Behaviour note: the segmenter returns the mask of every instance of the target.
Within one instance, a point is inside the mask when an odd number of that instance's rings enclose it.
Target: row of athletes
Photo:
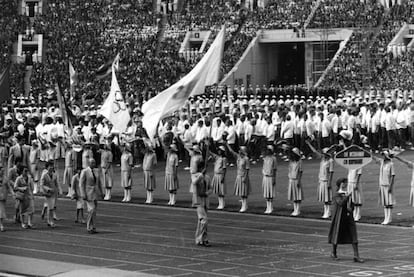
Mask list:
[[[275,153],[281,150],[287,155],[289,162],[289,178],[288,199],[293,202],[292,216],[300,215],[300,204],[303,199],[302,180],[303,169],[302,164],[302,154],[298,148],[288,146],[283,140],[275,145],[268,145],[263,156],[262,180],[263,196],[268,204],[264,213],[269,214],[273,212],[272,202],[275,195],[277,161]],[[226,143],[215,147],[209,147],[208,156],[214,158],[214,173],[212,182],[215,193],[218,197],[218,209],[224,209],[225,205],[224,197],[227,193],[226,184],[226,174],[229,154],[237,158],[237,176],[233,193],[241,198],[241,204],[240,212],[245,212],[247,208],[247,199],[251,191],[249,175],[250,163],[249,155],[246,147],[242,146],[237,153]],[[308,145],[317,156],[321,158],[319,177],[318,200],[324,204],[323,218],[329,218],[332,195],[331,185],[333,173],[333,155],[338,147],[324,148],[319,152],[307,141]],[[89,166],[89,161],[94,158],[94,154],[88,144],[83,148],[69,142],[66,149],[63,185],[68,187],[68,196],[72,197],[77,189],[73,182],[73,177],[80,168],[84,169]],[[392,155],[384,150],[381,165],[380,187],[389,187],[389,194],[382,190],[381,202],[384,207],[385,218],[383,224],[391,223],[391,210],[394,204],[393,190],[395,173],[391,159]],[[179,163],[177,145],[173,144],[168,149],[166,160],[165,177],[164,187],[169,193],[170,198],[168,204],[175,205],[175,196],[179,188],[177,168]],[[144,175],[144,183],[147,194],[146,203],[153,203],[153,193],[156,187],[156,181],[153,171],[157,164],[157,158],[154,149],[150,143],[146,140],[142,167]],[[98,175],[103,184],[104,200],[110,200],[113,183],[113,155],[108,143],[100,152],[100,171]],[[121,155],[121,185],[124,190],[124,197],[121,202],[131,202],[133,158],[130,144],[126,144]],[[360,182],[361,170],[350,170],[348,174],[349,187],[352,188],[352,200],[355,205],[354,217],[357,222],[361,217],[362,195],[362,188]],[[190,173],[192,181],[200,163],[204,163],[206,155],[197,144],[190,148],[186,148],[190,155]],[[37,168],[31,167],[30,172],[34,182],[34,193],[40,192],[42,187],[39,183]],[[342,130],[340,144],[349,145],[352,140],[352,133]],[[410,204],[413,205],[414,188],[412,184],[410,194]],[[15,181],[9,169],[8,176],[10,180]],[[396,157],[411,167],[411,163],[400,158]],[[16,166],[19,161],[15,160]]]

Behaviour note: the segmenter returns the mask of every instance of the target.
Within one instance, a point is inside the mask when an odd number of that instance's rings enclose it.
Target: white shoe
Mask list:
[[[297,216],[296,210],[295,212],[294,210],[291,214],[291,216]]]
[[[265,209],[267,210],[263,213],[266,214],[270,214],[274,211],[273,210],[272,208],[268,208],[270,209]]]
[[[70,196],[72,195],[68,192],[66,196],[68,198],[72,197]]]
[[[188,171],[189,169],[190,171],[190,167],[185,167],[184,170]]]
[[[308,158],[308,160],[312,160],[313,159],[310,155]]]
[[[329,215],[327,214],[325,214],[321,217],[324,219],[328,219],[329,217]]]
[[[247,209],[247,203],[243,202],[243,199],[242,201],[242,205],[240,210],[238,211],[241,213],[245,212]]]

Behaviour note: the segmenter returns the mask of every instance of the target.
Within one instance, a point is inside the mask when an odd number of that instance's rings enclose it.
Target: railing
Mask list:
[[[319,7],[322,1],[323,0],[317,0],[312,8],[312,11],[311,12],[304,23],[304,28],[306,29],[307,27],[310,23]]]
[[[351,38],[352,36],[352,32],[351,35],[340,44],[340,47],[324,71],[321,76],[318,80],[314,86],[314,88],[317,88],[323,81],[328,73],[333,67],[336,61],[339,57],[344,49]]]

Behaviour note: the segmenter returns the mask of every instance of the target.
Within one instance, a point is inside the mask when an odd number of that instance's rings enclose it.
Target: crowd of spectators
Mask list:
[[[354,31],[350,39],[335,62],[334,65],[325,77],[321,85],[323,87],[331,86],[332,87],[348,89],[353,89],[358,88],[355,86],[363,86],[366,67],[363,60],[363,51],[368,45],[374,34],[370,31]]]
[[[321,85],[322,87],[327,86],[332,86],[347,89],[356,89],[369,86],[384,90],[399,88],[404,89],[412,89],[413,80],[408,71],[413,68],[412,53],[405,53],[402,57],[398,57],[392,53],[388,51],[387,46],[405,23],[414,23],[414,1],[407,1],[402,5],[395,5],[383,16],[381,25],[374,29],[371,28],[361,29],[365,31],[354,31],[351,41],[348,42],[332,69],[327,75]]]
[[[405,2],[404,5],[396,5],[392,7],[389,13],[385,17],[383,26],[379,34],[372,47],[371,58],[374,62],[373,66],[375,73],[374,83],[381,89],[388,89],[392,86],[396,86],[404,88],[411,88],[413,82],[412,78],[406,71],[413,67],[412,52],[405,53],[401,56],[395,55],[397,53],[390,52],[387,46],[405,23],[412,24],[414,23],[414,1],[410,0]]]
[[[319,7],[314,16],[309,27],[312,28],[332,28],[355,27],[374,27],[379,25],[384,12],[384,7],[376,0],[351,0],[347,1],[339,0],[322,0]]]
[[[82,101],[102,100],[109,88],[110,78],[96,80],[96,69],[111,60],[119,53],[121,57],[120,69],[117,75],[122,91],[129,95],[141,94],[139,102],[165,89],[191,70],[201,56],[193,56],[190,60],[178,52],[187,30],[211,30],[212,34],[209,39],[210,44],[223,24],[225,24],[227,33],[222,68],[223,75],[229,72],[238,61],[260,29],[271,29],[302,28],[317,1],[313,0],[270,0],[265,8],[247,9],[238,0],[214,0],[210,1],[188,0],[182,10],[168,15],[165,26],[161,26],[162,16],[153,11],[152,1],[120,0],[116,1],[48,0],[44,14],[35,16],[33,24],[29,23],[27,17],[18,15],[17,1],[0,0],[5,16],[0,19],[0,27],[5,31],[0,34],[0,70],[2,71],[10,62],[13,43],[19,33],[24,34],[28,28],[44,35],[45,40],[43,58],[43,63],[34,63],[31,81],[32,92],[35,96],[52,88],[57,80],[67,92],[69,87],[68,65],[70,61],[79,75],[79,82],[74,95],[82,95]],[[382,6],[374,0],[353,0],[349,1],[329,0],[322,0],[310,23],[309,28],[362,27],[357,29],[321,85],[323,91],[343,89],[357,89],[362,86],[374,84],[380,88],[386,89],[399,83],[388,80],[398,77],[398,81],[412,68],[412,54],[408,53],[398,59],[387,53],[387,45],[404,22],[414,22],[414,1],[410,0],[393,7],[387,15]],[[12,65],[11,70],[12,89],[17,95],[24,92],[24,65]],[[411,83],[410,78],[404,78],[402,87],[408,88]],[[165,28],[160,39],[160,26]],[[366,66],[372,67],[367,74]],[[379,32],[375,36],[375,26]]]
[[[317,1],[311,0],[294,1],[288,0],[271,0],[265,8],[256,10],[252,12],[252,18],[251,23],[255,25],[257,29],[263,28],[264,29],[291,29],[298,26],[302,26],[310,14],[312,9],[313,4]]]
[[[0,0],[0,6],[2,10],[0,18],[0,74],[7,68],[10,66],[10,80],[12,89],[12,93],[17,94],[17,95],[23,92],[23,81],[24,73],[22,73],[22,66],[16,65],[11,65],[13,48],[13,44],[16,40],[19,33],[23,33],[28,25],[28,20],[26,17],[18,15],[18,11],[17,7],[18,5],[16,0]]]
[[[398,57],[390,58],[386,68],[380,72],[377,78],[378,82],[378,87],[388,90],[393,89],[397,87],[404,90],[411,90],[414,86],[414,78],[413,74],[414,70],[414,51],[409,51]]]

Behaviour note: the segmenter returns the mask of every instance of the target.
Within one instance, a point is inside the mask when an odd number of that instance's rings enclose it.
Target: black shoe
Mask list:
[[[91,229],[93,230],[88,230],[88,233],[91,234],[96,234],[99,232],[95,230],[97,229]]]
[[[53,223],[49,224],[51,223],[49,223],[46,225],[52,228],[56,228],[56,225]]]
[[[211,244],[207,241],[203,241],[205,242],[198,242],[197,245],[198,246],[211,247]]]
[[[359,263],[364,263],[365,261],[359,257],[355,257],[353,258],[354,262]]]
[[[339,259],[336,254],[332,253],[331,253],[330,257],[334,260],[339,260]]]
[[[206,242],[203,242],[203,246],[206,247],[211,247],[211,245],[208,241],[204,241]]]

